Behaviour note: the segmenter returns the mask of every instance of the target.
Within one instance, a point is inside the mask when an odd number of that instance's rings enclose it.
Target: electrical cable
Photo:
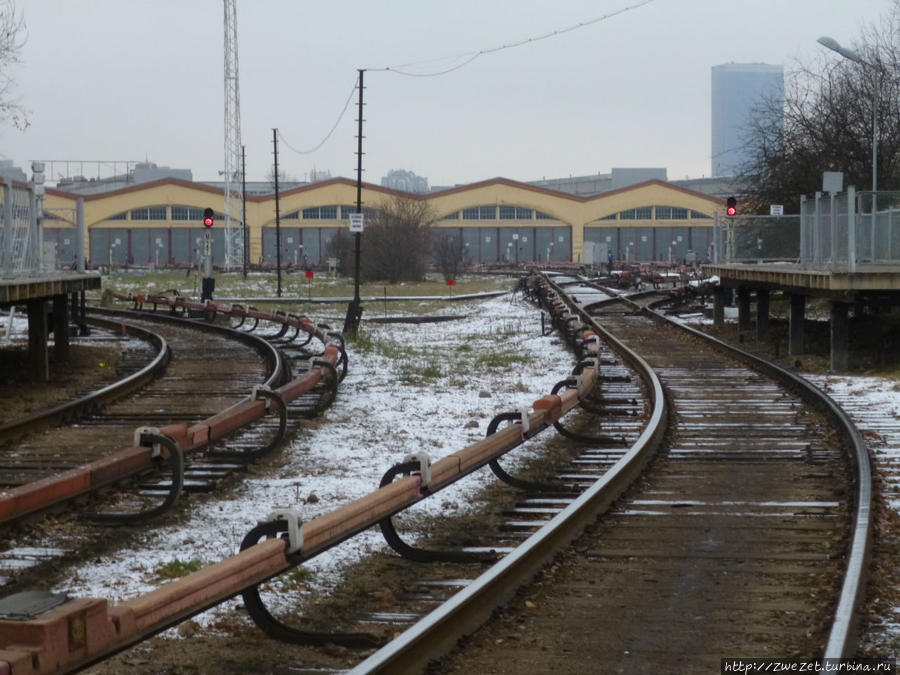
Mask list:
[[[655,0],[642,0],[642,1],[607,14],[566,27],[520,40],[515,42],[473,52],[469,52],[448,57],[443,57],[379,68],[371,68],[366,70],[377,72],[388,72],[411,77],[433,77],[448,74],[460,69],[474,61],[481,56],[521,46],[571,32],[601,22],[650,3]],[[279,139],[293,152],[301,155],[310,154],[321,148],[330,138],[340,123],[349,106],[359,82],[358,76],[339,115],[327,135],[316,145],[309,149],[299,150],[293,147],[278,130]],[[465,60],[452,66],[431,73],[417,73],[405,71],[400,69],[443,61],[455,60],[461,58]]]
[[[607,14],[566,27],[506,44],[473,52],[468,52],[438,59],[431,59],[385,67],[368,69],[366,70],[388,72],[411,77],[433,77],[448,74],[469,64],[481,56],[525,45],[568,33],[601,22],[650,3],[655,0],[642,0],[642,1]],[[460,63],[438,71],[427,73],[419,73],[409,72],[402,69],[433,63],[442,60],[452,60],[461,58],[465,60]]]
[[[349,106],[357,87],[359,83],[358,75],[341,111],[333,125],[328,133],[318,144],[311,148],[306,150],[298,150],[289,144],[279,129],[278,132],[279,137],[284,144],[291,150],[297,154],[303,155],[315,152],[325,144],[333,134],[340,123]]]

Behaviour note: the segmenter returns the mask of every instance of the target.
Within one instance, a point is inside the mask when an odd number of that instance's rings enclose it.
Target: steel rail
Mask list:
[[[116,322],[95,317],[88,317],[88,323],[115,332],[126,333],[144,340],[156,346],[157,354],[149,363],[137,372],[74,400],[29,415],[0,426],[0,440],[9,440],[40,429],[72,419],[86,410],[100,408],[142,387],[161,373],[170,361],[171,353],[168,343],[162,336],[146,329],[123,322]]]
[[[604,338],[609,346],[639,374],[648,390],[652,411],[647,425],[633,446],[593,485],[518,547],[442,605],[349,671],[347,675],[361,675],[371,673],[394,673],[421,672],[429,661],[453,647],[459,638],[475,629],[488,619],[498,604],[495,598],[507,599],[557,552],[576,538],[588,524],[596,520],[639,475],[657,448],[667,428],[667,406],[661,383],[657,375],[643,359],[602,327],[596,320],[572,302],[560,287],[546,280],[572,311],[577,313],[591,330]]]
[[[266,363],[269,374],[264,382],[265,386],[276,386],[282,382],[287,371],[284,362],[283,356],[277,348],[261,336],[254,335],[225,326],[158,313],[142,312],[103,307],[93,307],[88,310],[92,313],[115,317],[137,317],[147,320],[156,321],[190,327],[197,330],[222,334],[248,345],[262,357]]]
[[[870,557],[872,541],[872,468],[865,440],[850,417],[830,396],[803,377],[786,369],[771,361],[665,316],[655,308],[669,302],[670,298],[664,298],[643,307],[633,302],[630,295],[617,297],[591,304],[592,307],[621,302],[632,305],[636,311],[644,312],[655,320],[677,328],[712,344],[751,367],[778,381],[832,419],[849,447],[848,459],[854,472],[856,490],[852,532],[841,589],[823,658],[842,658],[852,656],[856,651],[855,639],[860,617],[859,612],[865,597],[867,574],[867,563]],[[645,292],[637,295],[644,297],[649,295]]]
[[[75,598],[31,620],[20,622],[0,620],[0,648],[0,667],[9,663],[16,674],[16,664],[33,664],[35,672],[67,672],[90,665],[239,593],[253,590],[259,583],[272,578],[363,531],[384,518],[426,498],[522,444],[525,439],[549,427],[559,417],[578,406],[580,394],[591,390],[597,380],[599,362],[581,363],[580,386],[535,400],[531,412],[521,410],[521,423],[511,425],[431,464],[427,456],[418,456],[423,471],[399,479],[363,497],[302,523],[297,512],[279,508],[249,534],[245,541],[259,528],[266,525],[277,536],[249,545],[235,555],[132,600],[111,607],[105,599]],[[88,645],[75,648],[67,639],[55,639],[57,628],[63,627],[78,620],[81,634],[89,635]],[[325,348],[325,357],[333,363],[339,358],[339,349],[331,344]]]
[[[0,493],[0,523],[8,523],[94,491],[144,471],[153,464],[153,449],[136,444],[131,447],[113,449],[104,457],[45,479],[9,489]],[[251,392],[251,396],[190,427],[183,424],[172,424],[157,431],[177,443],[181,452],[193,451],[229,434],[265,415],[269,405]],[[287,372],[281,352],[262,338],[226,327],[157,314],[153,319],[229,336],[250,346],[261,355],[267,364],[268,375],[262,386],[266,388],[282,383]],[[289,393],[280,395],[286,402],[312,388],[324,375],[324,368],[314,368],[282,386]],[[104,308],[92,308],[91,312],[119,318],[132,315],[127,311]],[[328,347],[329,358],[336,363],[339,358],[336,347]],[[121,321],[108,320],[121,327]]]
[[[839,598],[824,654],[825,659],[849,657],[856,653],[856,634],[860,617],[859,611],[865,598],[867,567],[872,545],[872,500],[873,496],[871,463],[865,440],[848,414],[826,393],[801,376],[788,370],[773,362],[671,319],[651,308],[639,308],[656,320],[678,328],[713,344],[752,367],[761,371],[780,382],[831,418],[850,447],[848,457],[854,472],[856,490],[852,534]]]
[[[450,649],[460,637],[487,619],[497,604],[494,598],[508,598],[517,585],[507,578],[515,575],[514,568],[537,569],[540,565],[534,548],[565,544],[565,537],[552,532],[553,527],[565,527],[562,521],[593,498],[616,478],[610,475],[635,452],[634,446],[610,471],[585,493],[495,566],[384,647],[349,671],[347,675],[362,675],[371,673],[419,672],[437,655]],[[856,472],[857,495],[853,534],[840,596],[824,654],[825,658],[849,657],[855,652],[854,631],[865,589],[863,582],[871,539],[870,509],[871,505],[871,471],[864,440],[849,418],[832,399],[806,380],[773,363],[683,325],[622,297],[616,297],[590,306],[624,301],[660,322],[675,326],[716,345],[739,360],[779,381],[834,419],[852,448],[849,458]],[[608,335],[586,311],[575,306],[560,286],[547,279],[548,284],[599,334]],[[627,359],[636,371],[642,359]],[[609,344],[625,347],[613,337]],[[617,351],[624,359],[629,351]],[[532,574],[523,572],[522,579]],[[649,425],[644,434],[651,432]]]

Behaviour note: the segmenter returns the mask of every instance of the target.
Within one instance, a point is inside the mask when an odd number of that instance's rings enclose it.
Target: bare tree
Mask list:
[[[24,35],[25,27],[23,14],[17,11],[14,0],[1,0],[0,5],[0,122],[10,122],[17,128],[23,130],[28,126],[27,112],[21,104],[13,96],[15,83],[9,73],[10,67],[20,62],[20,53],[25,41]]]
[[[433,212],[424,200],[397,196],[382,205],[369,216],[362,240],[362,276],[371,280],[383,280],[393,283],[403,280],[420,280],[424,277],[427,253],[427,243],[428,229],[435,220]]]
[[[878,130],[878,190],[900,190],[900,45],[900,0],[896,0],[886,20],[864,32],[854,48],[865,63],[861,64],[825,53],[812,65],[800,64],[787,78],[784,101],[764,100],[757,109],[744,142],[751,158],[742,169],[738,178],[749,198],[750,207],[761,211],[773,203],[784,204],[787,211],[798,211],[798,196],[821,190],[822,171],[843,171],[846,185],[854,185],[861,190],[870,189],[872,172],[873,111]]]
[[[286,171],[282,168],[279,168],[278,176],[279,188],[283,190],[285,183],[298,182],[296,177],[288,175]],[[266,181],[269,183],[274,191],[275,185],[275,174],[274,167],[270,167],[265,176]]]
[[[327,257],[338,259],[337,273],[343,276],[348,276],[352,275],[354,270],[355,250],[355,245],[353,236],[347,229],[339,229],[329,241],[326,248]]]
[[[431,232],[431,249],[435,264],[446,280],[455,280],[459,272],[469,264],[464,244],[458,232],[449,232],[435,227]]]

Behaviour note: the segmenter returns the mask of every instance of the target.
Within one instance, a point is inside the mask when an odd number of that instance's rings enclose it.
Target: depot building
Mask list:
[[[364,183],[361,197],[367,211],[398,197],[425,201],[436,220],[433,227],[460,236],[472,263],[531,262],[605,262],[609,253],[618,261],[679,261],[694,256],[699,262],[710,256],[714,214],[725,212],[723,200],[657,179],[589,196],[575,195],[501,178],[493,179],[425,194],[413,194]],[[89,264],[188,265],[197,263],[203,253],[203,210],[212,207],[217,214],[212,233],[214,263],[219,265],[224,259],[223,189],[177,178],[162,179],[84,195],[48,188],[44,202],[44,241],[55,245],[58,264],[66,265],[75,259],[75,230],[77,199],[84,199],[85,255]],[[348,228],[350,214],[356,211],[356,182],[336,178],[286,190],[279,194],[281,260],[284,265],[322,265],[328,256],[328,243],[339,230]],[[246,227],[250,264],[268,265],[276,263],[276,202],[274,194],[246,195]]]

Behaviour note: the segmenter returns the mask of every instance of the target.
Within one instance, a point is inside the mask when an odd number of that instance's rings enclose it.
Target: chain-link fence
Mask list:
[[[5,278],[13,278],[41,272],[41,238],[34,197],[30,187],[0,179],[0,246],[0,275]]]
[[[716,245],[724,258],[724,262],[742,263],[757,262],[797,262],[800,252],[800,216],[740,216],[717,218],[715,239]]]
[[[900,193],[890,192],[857,192],[850,186],[845,193],[829,194],[816,193],[813,198],[801,198],[802,227],[801,264],[815,268],[847,270],[853,272],[860,263],[881,265],[900,266]]]
[[[900,264],[900,192],[878,192],[864,191],[857,194],[857,259],[863,262],[894,265]]]
[[[844,193],[815,194],[814,198],[801,197],[801,214],[797,216],[741,216],[717,218],[714,238],[720,261],[732,263],[765,262],[793,262],[811,269],[840,270],[854,272],[859,263],[896,266],[900,267],[900,192],[857,192],[851,187]]]

